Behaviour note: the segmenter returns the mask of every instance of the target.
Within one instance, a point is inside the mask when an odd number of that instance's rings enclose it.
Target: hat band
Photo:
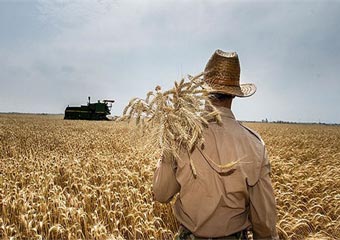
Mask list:
[[[242,88],[238,85],[226,85],[222,84],[224,85],[220,84],[209,84],[209,86],[211,89],[212,90],[224,90],[228,89],[228,90],[232,89],[239,90]]]

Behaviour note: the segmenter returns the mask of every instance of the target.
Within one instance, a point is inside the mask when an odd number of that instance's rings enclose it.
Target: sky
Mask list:
[[[195,75],[203,71],[208,60],[215,50],[236,51],[239,56],[241,67],[240,83],[254,83],[257,87],[257,92],[249,98],[235,98],[232,109],[237,119],[244,120],[256,120],[314,122],[340,123],[340,1],[220,1],[186,0],[182,1],[76,0],[72,1],[56,0],[0,0],[0,112],[59,113],[63,113],[67,105],[75,106],[86,104],[88,95],[94,101],[101,99],[112,99],[116,101],[112,107],[112,115],[121,115],[124,107],[132,97],[144,98],[147,92],[159,85],[165,90],[173,86],[174,82],[189,74]]]

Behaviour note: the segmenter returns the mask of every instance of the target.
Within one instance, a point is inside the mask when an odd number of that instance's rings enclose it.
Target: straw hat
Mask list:
[[[250,83],[244,84],[239,84],[240,72],[240,65],[238,56],[236,52],[224,52],[221,50],[216,50],[208,62],[205,68],[204,73],[204,82],[205,80],[207,90],[212,93],[218,93],[231,95],[241,97],[248,97],[254,94],[256,90],[256,86]]]

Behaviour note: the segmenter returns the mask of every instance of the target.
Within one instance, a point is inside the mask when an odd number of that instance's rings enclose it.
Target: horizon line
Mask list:
[[[340,125],[340,123],[334,122],[325,122],[317,121],[319,122],[313,121],[298,121],[278,120],[272,120],[274,121],[264,120],[267,118],[260,120],[242,120],[238,119],[237,121],[246,122],[265,123],[270,123],[289,124],[307,124],[326,125]],[[14,112],[16,111],[10,112],[1,112],[0,110],[0,114],[11,114],[16,115],[14,114],[23,115],[64,115],[64,113],[58,113],[38,112]],[[114,116],[112,117],[118,116],[122,116],[120,115],[111,115],[111,114],[107,116]]]

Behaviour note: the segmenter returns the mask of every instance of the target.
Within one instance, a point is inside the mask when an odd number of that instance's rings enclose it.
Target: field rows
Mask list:
[[[151,189],[152,179],[158,152],[148,146],[147,136],[143,137],[135,127],[124,123],[79,121],[65,121],[59,116],[0,115],[0,239],[16,238],[20,239],[171,239],[179,227],[172,213],[171,204],[162,205],[153,201]],[[272,164],[272,179],[275,191],[279,216],[278,229],[282,239],[337,239],[340,234],[340,127],[312,125],[246,124],[261,133],[266,144]]]

